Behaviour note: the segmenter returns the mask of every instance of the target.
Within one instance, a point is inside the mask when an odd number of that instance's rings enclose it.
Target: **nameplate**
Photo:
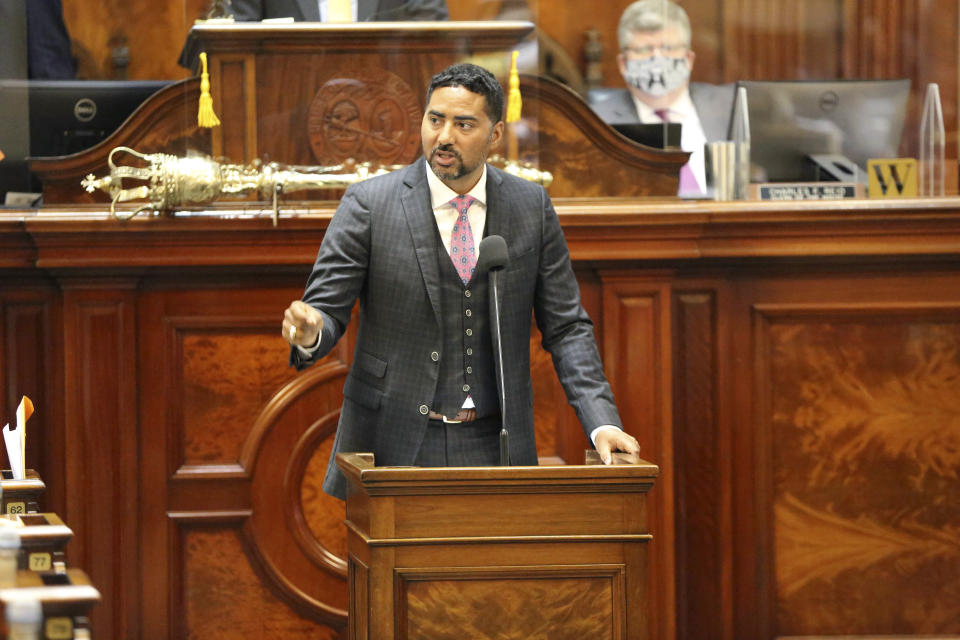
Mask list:
[[[885,198],[916,197],[918,193],[918,169],[917,160],[913,158],[894,158],[890,159],[869,159],[867,165],[869,198]]]
[[[752,185],[754,192],[753,199],[780,201],[811,200],[831,200],[862,197],[862,187],[855,183],[825,182],[804,182],[800,183],[760,183]]]
[[[71,618],[67,617],[50,617],[45,620],[44,637],[48,640],[69,640],[73,638],[73,622]]]
[[[50,553],[42,552],[29,553],[28,559],[29,569],[32,571],[50,571],[52,568],[52,559]]]

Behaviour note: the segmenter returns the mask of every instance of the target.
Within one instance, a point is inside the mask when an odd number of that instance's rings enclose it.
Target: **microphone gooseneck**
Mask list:
[[[504,268],[508,261],[507,245],[503,237],[498,235],[492,235],[482,239],[479,246],[478,268],[488,271],[491,291],[491,296],[493,307],[493,329],[498,372],[502,427],[500,434],[500,466],[506,466],[510,465],[508,423],[507,418],[501,335],[499,301],[498,297],[497,276],[498,272]]]

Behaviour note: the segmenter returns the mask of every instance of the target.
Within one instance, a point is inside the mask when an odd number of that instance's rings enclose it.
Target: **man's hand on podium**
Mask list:
[[[638,441],[632,436],[618,429],[612,428],[600,429],[595,438],[595,448],[604,464],[611,464],[613,460],[612,452],[617,451],[625,453],[630,464],[636,464],[640,462],[639,454],[640,448]]]
[[[323,326],[323,319],[319,312],[311,306],[300,300],[294,300],[284,312],[284,319],[282,323],[282,334],[285,340],[293,346],[298,346],[308,349],[312,348],[317,344],[319,334]]]

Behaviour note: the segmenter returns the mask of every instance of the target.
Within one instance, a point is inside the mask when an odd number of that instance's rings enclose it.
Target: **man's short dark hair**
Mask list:
[[[485,111],[494,125],[503,118],[504,93],[500,84],[490,71],[482,67],[468,63],[458,63],[445,69],[432,77],[426,96],[426,103],[429,104],[433,91],[438,88],[445,87],[463,87],[474,93],[484,96],[486,105]]]

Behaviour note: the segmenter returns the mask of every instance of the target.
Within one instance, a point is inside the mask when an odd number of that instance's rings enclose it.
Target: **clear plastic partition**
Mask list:
[[[620,3],[617,67],[603,66],[602,91],[610,96],[605,101],[591,100],[606,119],[655,124],[664,116],[683,123],[680,145],[692,155],[683,171],[695,176],[698,184],[686,189],[682,171],[680,193],[688,197],[788,199],[799,198],[937,196],[957,194],[958,4],[950,1],[852,2],[833,0],[784,4],[755,0],[728,2],[644,0]]]
[[[492,149],[491,163],[536,181],[545,177],[537,170],[536,109],[517,117],[519,74],[538,75],[537,41],[532,10],[522,3],[458,6],[443,0],[412,0],[391,2],[183,1],[179,6],[125,7],[117,11],[67,1],[42,12],[28,2],[12,3],[9,28],[20,40],[12,47],[20,56],[4,73],[3,104],[8,121],[0,145],[5,153],[3,195],[9,194],[14,205],[70,202],[73,197],[148,205],[169,211],[223,201],[269,202],[337,199],[349,184],[415,162],[422,154],[420,132],[430,77],[453,63],[472,62],[489,69],[502,84],[506,97],[504,142]],[[72,184],[56,159],[85,153],[88,162],[73,162]],[[95,176],[76,172],[78,163]]]
[[[122,187],[155,177],[156,154],[164,154],[178,174],[176,208],[212,202],[336,199],[348,183],[413,162],[421,155],[420,127],[429,77],[452,63],[471,60],[494,72],[508,97],[532,90],[518,118],[508,118],[503,143],[492,150],[492,163],[546,184],[559,175],[551,193],[614,196],[654,194],[657,188],[619,189],[650,174],[625,165],[623,176],[603,181],[614,158],[643,157],[643,162],[675,167],[678,150],[691,154],[679,170],[676,194],[688,198],[754,198],[808,194],[866,197],[871,180],[879,179],[887,195],[900,195],[911,174],[919,196],[957,194],[958,5],[944,0],[867,3],[821,0],[779,8],[760,0],[667,2],[663,0],[545,3],[538,0],[316,0],[188,0],[160,5],[136,2],[114,6],[71,0],[39,3],[13,0],[0,5],[0,111],[5,125],[0,129],[0,201],[20,205],[48,202],[103,202],[117,184],[82,183],[88,172],[105,179],[113,164],[130,167]],[[27,158],[73,158],[71,162],[42,160],[28,167]],[[228,179],[214,186],[205,177],[214,171]],[[510,80],[514,63],[521,80]]]

